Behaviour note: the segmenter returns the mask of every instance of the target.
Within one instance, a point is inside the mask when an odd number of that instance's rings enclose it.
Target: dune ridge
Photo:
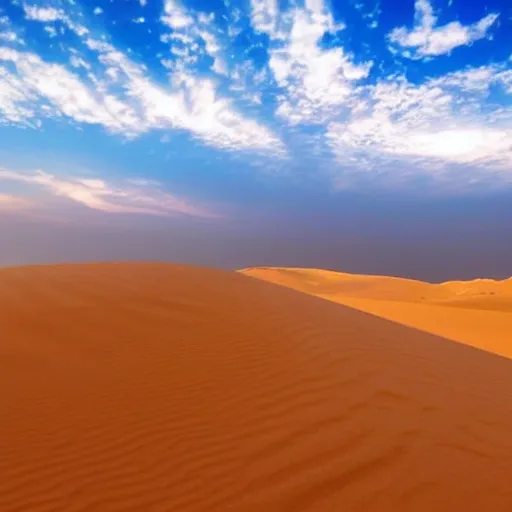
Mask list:
[[[468,281],[448,281],[437,284],[407,278],[379,275],[353,274],[313,268],[273,267],[249,267],[238,271],[244,274],[255,277],[259,277],[292,287],[299,288],[303,291],[316,292],[324,294],[337,293],[356,298],[367,298],[413,302],[436,303],[441,300],[444,306],[459,297],[469,298],[492,297],[497,296],[512,299],[512,277],[502,280],[486,279],[480,278]],[[478,301],[475,306],[478,310]]]
[[[232,272],[164,264],[99,264],[0,269],[0,508],[1,512],[259,511],[282,512],[321,511],[510,511],[512,507],[512,370],[509,360],[399,325],[347,307]]]
[[[512,277],[504,280],[478,279],[470,281],[449,281],[437,284],[397,277],[351,274],[318,269],[270,267],[251,267],[238,272],[348,306],[412,327],[501,355],[512,358]]]

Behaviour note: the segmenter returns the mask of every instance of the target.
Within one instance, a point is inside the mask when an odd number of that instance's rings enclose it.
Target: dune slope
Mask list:
[[[243,274],[285,286],[370,313],[396,322],[508,357],[512,359],[512,279],[497,281],[489,279],[479,279],[472,281],[453,281],[435,284],[395,277],[349,274],[317,269],[255,267],[241,270]]]
[[[0,508],[1,512],[260,511],[479,511],[509,512],[512,508],[512,361],[395,324],[349,308],[238,274],[207,269],[159,264],[103,264],[1,269],[0,276]]]

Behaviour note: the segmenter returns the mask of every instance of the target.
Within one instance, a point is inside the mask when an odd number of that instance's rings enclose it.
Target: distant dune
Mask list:
[[[471,281],[453,281],[436,284],[394,277],[350,274],[317,269],[266,267],[256,267],[240,270],[243,274],[278,284],[371,313],[378,316],[498,354],[512,358],[512,279],[497,281],[489,279],[479,279]]]
[[[0,269],[0,512],[120,512],[207,511],[266,512],[397,512],[512,511],[512,361],[376,317],[366,313],[233,272],[160,264],[98,264]]]

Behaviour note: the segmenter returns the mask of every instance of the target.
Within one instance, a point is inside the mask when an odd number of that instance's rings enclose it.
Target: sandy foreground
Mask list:
[[[437,284],[393,277],[351,274],[315,269],[269,267],[255,267],[241,270],[243,274],[285,286],[367,312],[402,324],[511,358],[512,354],[512,278],[501,281],[482,279],[470,281],[453,281]]]
[[[98,264],[0,269],[0,512],[260,511],[503,512],[512,510],[512,360],[393,323],[366,313],[233,272],[162,264]]]

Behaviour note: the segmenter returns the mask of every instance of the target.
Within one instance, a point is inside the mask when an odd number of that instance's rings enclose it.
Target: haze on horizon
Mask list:
[[[363,2],[344,0],[181,0],[55,0],[51,2],[8,0],[0,6],[0,266],[75,261],[122,260],[165,260],[234,269],[251,266],[297,266],[410,277],[431,281],[482,277],[505,278],[512,274],[512,7],[507,0],[468,2],[461,0],[384,0]]]

